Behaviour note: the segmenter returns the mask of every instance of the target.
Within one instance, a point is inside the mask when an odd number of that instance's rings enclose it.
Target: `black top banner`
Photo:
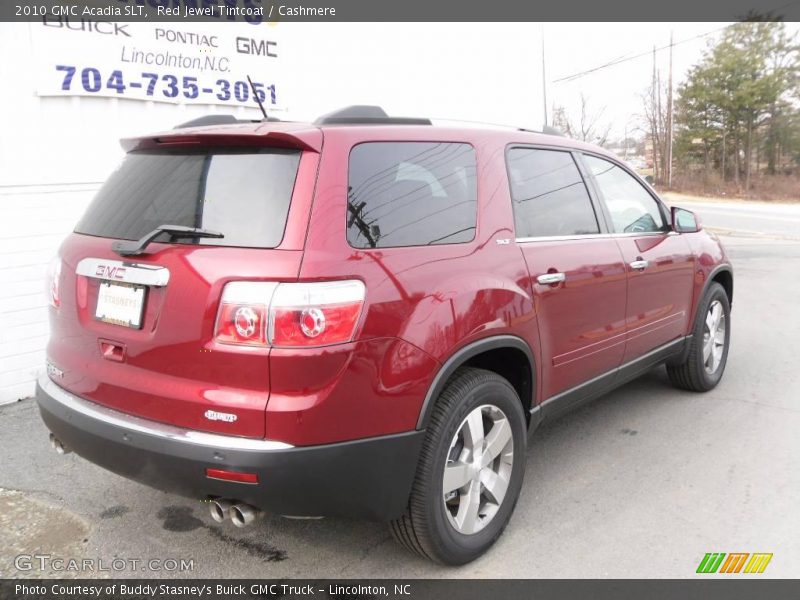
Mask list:
[[[717,600],[763,600],[797,598],[800,588],[799,580],[737,580],[733,579],[677,580],[389,580],[382,579],[368,580],[165,580],[120,579],[96,580],[71,579],[59,580],[7,580],[0,580],[0,600],[136,600],[150,598],[157,600],[306,600],[310,598],[339,599],[438,600],[451,597],[460,600],[484,600],[488,598],[511,600],[589,599],[594,600]]]
[[[178,22],[246,22],[256,25],[267,22],[296,22],[301,21],[336,22],[482,22],[529,21],[533,22],[572,21],[606,22],[615,21],[736,21],[750,19],[800,21],[800,0],[671,0],[665,3],[642,0],[576,0],[568,1],[494,0],[490,2],[474,0],[409,0],[387,1],[365,0],[306,0],[302,1],[240,0],[0,0],[0,21],[34,21],[57,18],[73,21],[88,20]]]

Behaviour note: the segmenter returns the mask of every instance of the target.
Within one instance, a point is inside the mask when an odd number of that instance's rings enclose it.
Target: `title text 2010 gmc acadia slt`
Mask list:
[[[433,126],[425,119],[389,118],[377,107],[349,107],[310,124],[206,118],[166,133],[125,140],[126,158],[101,189],[53,262],[49,283],[51,331],[46,375],[40,379],[36,397],[54,446],[153,487],[211,501],[212,517],[245,526],[262,511],[288,516],[353,516],[390,522],[393,535],[408,549],[445,564],[462,564],[479,556],[497,539],[509,520],[521,490],[528,438],[542,422],[664,363],[676,387],[707,392],[722,378],[729,346],[733,272],[721,244],[686,210],[667,208],[648,185],[605,150],[558,136],[521,130]]]

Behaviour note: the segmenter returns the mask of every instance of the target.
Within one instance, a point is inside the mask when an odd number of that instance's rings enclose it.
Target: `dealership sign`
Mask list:
[[[30,24],[36,67],[38,96],[97,96],[172,103],[254,106],[254,96],[258,97],[268,110],[285,107],[280,69],[282,48],[274,25],[245,23],[177,23],[117,22],[48,15],[41,21]],[[248,75],[252,79],[253,87],[248,82]]]

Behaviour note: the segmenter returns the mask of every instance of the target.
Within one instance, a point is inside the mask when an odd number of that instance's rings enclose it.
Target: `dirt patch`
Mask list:
[[[163,519],[163,528],[168,531],[175,532],[186,532],[205,527],[205,523],[193,515],[193,510],[185,506],[165,506],[160,509],[157,514],[158,518]]]
[[[740,199],[769,201],[774,202],[800,202],[800,178],[797,174],[793,175],[759,175],[752,178],[750,190],[745,190],[743,179],[738,185],[732,181],[723,181],[717,173],[706,177],[699,173],[689,177],[674,177],[672,190],[679,193],[704,197],[720,197],[730,200]]]
[[[209,532],[217,539],[227,544],[230,544],[240,549],[245,551],[248,555],[259,558],[267,562],[280,562],[286,560],[288,557],[285,551],[274,547],[267,543],[252,540],[236,538],[225,533],[218,527],[213,526],[206,526]]]
[[[126,506],[122,505],[115,505],[117,506],[110,507],[102,511],[98,516],[102,519],[111,519],[120,517],[128,513],[130,509]]]
[[[163,519],[163,528],[168,531],[175,532],[186,532],[198,529],[206,529],[215,539],[244,551],[251,556],[259,558],[267,562],[279,562],[287,559],[286,552],[267,543],[234,537],[225,533],[217,526],[207,524],[195,516],[191,507],[175,505],[162,507],[157,514],[158,518]]]
[[[47,562],[43,570],[39,561],[33,555],[48,555],[53,558],[74,559],[80,560],[85,556],[86,544],[91,527],[88,522],[66,510],[48,505],[21,492],[0,489],[0,529],[3,533],[4,542],[0,546],[0,577],[42,578],[47,577],[79,577],[80,573],[63,570],[56,570]]]

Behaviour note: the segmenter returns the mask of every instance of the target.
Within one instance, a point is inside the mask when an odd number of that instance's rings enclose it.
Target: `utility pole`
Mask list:
[[[656,47],[654,44],[653,49],[653,65],[651,91],[651,101],[652,107],[651,130],[652,151],[653,159],[653,174],[655,182],[660,183],[658,159],[658,130],[660,114],[657,110],[656,96],[657,92],[656,65]]]
[[[626,122],[625,127],[623,142],[623,160],[627,161],[628,153],[628,122]]]
[[[667,184],[668,189],[672,187],[673,153],[673,63],[673,31],[670,35],[669,60],[669,80],[668,103],[667,133],[668,137],[667,162],[666,166]]]
[[[542,83],[544,124],[545,128],[548,124],[547,99],[547,95],[546,90],[547,86],[546,79],[545,56],[545,50],[544,29],[542,24],[541,26],[541,46],[542,68]]]
[[[722,148],[721,165],[722,179],[724,184],[726,177],[726,126],[724,116],[722,118]]]

